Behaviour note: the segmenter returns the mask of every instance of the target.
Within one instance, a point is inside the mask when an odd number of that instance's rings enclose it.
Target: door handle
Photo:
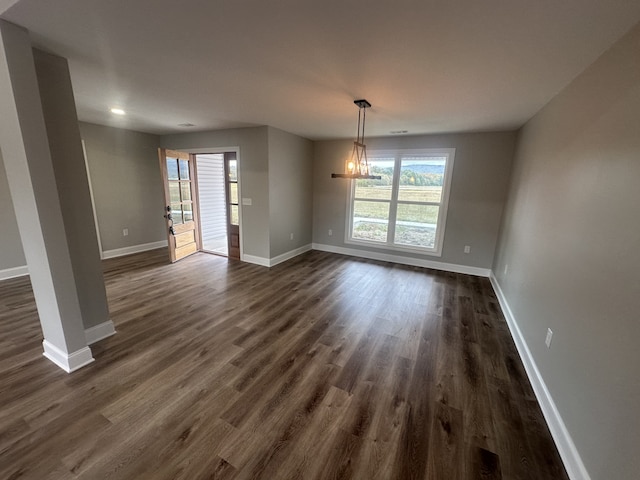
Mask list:
[[[171,212],[171,206],[167,205],[166,209],[167,213],[163,217],[167,219],[169,223],[169,230],[171,234],[175,236],[175,232],[173,226],[173,222]]]

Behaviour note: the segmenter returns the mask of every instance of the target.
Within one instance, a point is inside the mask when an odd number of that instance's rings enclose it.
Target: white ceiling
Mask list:
[[[519,127],[628,30],[640,20],[640,1],[636,0],[118,0],[20,0],[1,16],[30,30],[35,45],[69,59],[79,117],[85,121],[159,134],[267,124],[312,139],[354,137],[358,110],[351,101],[366,97],[373,105],[367,116],[367,135],[387,135],[394,130],[409,130],[409,134],[512,129]],[[115,117],[108,108],[119,105],[129,113],[126,117]],[[177,126],[185,121],[196,125],[192,129]],[[0,0],[0,8],[9,6],[14,0]]]

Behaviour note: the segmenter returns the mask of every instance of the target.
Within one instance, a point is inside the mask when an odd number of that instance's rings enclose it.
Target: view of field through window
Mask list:
[[[395,158],[376,158],[369,161],[371,174],[383,177],[379,180],[356,180],[354,194],[352,228],[351,235],[353,239],[427,248],[434,248],[439,213],[442,196],[446,157],[401,157],[397,162]],[[397,191],[394,193],[394,172],[399,167],[397,182]]]
[[[169,196],[171,207],[171,215],[173,224],[176,225],[193,221],[193,208],[192,204],[189,165],[186,160],[169,157],[166,158],[167,166]]]

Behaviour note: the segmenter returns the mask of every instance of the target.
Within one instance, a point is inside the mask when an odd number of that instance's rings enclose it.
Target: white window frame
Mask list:
[[[455,148],[444,148],[440,149],[409,149],[387,150],[376,150],[368,152],[368,159],[375,161],[377,157],[387,159],[391,157],[395,158],[392,196],[389,202],[390,206],[387,242],[381,242],[352,238],[353,218],[353,209],[355,197],[356,180],[350,180],[350,188],[347,203],[347,213],[345,233],[345,243],[387,250],[410,252],[433,256],[441,256],[442,254],[453,172],[453,168],[455,156]],[[419,202],[422,204],[439,206],[434,248],[403,245],[392,243],[395,233],[397,205],[411,202],[398,201],[401,159],[410,156],[420,156],[445,157],[446,160],[441,201],[437,203],[433,202]]]

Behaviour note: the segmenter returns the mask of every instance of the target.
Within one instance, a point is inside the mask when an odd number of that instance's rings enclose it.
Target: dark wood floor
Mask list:
[[[567,479],[566,475],[487,279],[351,258],[313,251],[270,269],[200,253],[172,266],[167,264],[164,250],[105,261],[105,272],[111,315],[119,333],[92,346],[96,362],[68,376],[42,356],[41,335],[28,278],[0,282],[0,478],[5,479],[368,479]]]

